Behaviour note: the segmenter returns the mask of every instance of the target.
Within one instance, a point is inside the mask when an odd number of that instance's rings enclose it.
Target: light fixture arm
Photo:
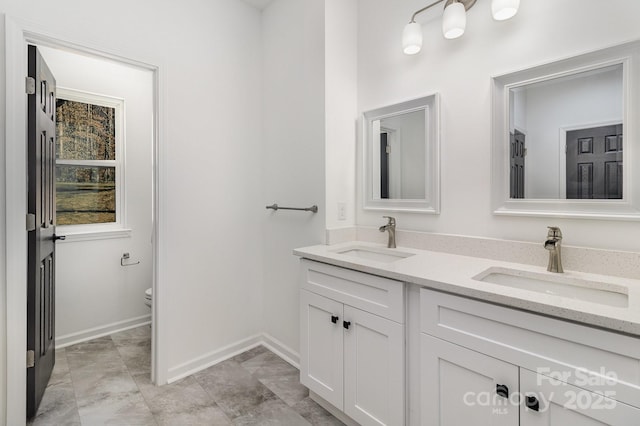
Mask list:
[[[411,19],[411,23],[415,22],[415,17],[419,14],[440,3],[445,0],[438,0],[431,4],[430,4],[423,8],[417,11],[412,15]]]
[[[445,7],[454,2],[458,2],[463,4],[466,10],[468,10],[475,4],[476,0],[447,0]],[[413,14],[410,23],[414,22],[417,15],[442,2],[446,0],[438,0],[417,11]]]

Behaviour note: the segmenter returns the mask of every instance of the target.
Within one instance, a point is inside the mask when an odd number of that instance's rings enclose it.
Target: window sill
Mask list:
[[[112,229],[106,230],[84,231],[74,231],[70,229],[64,229],[64,227],[57,227],[58,234],[65,236],[65,240],[58,240],[58,243],[67,243],[89,241],[108,239],[130,238],[132,233],[132,229]]]

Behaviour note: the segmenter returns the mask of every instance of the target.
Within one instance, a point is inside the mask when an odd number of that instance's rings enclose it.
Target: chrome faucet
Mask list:
[[[544,244],[545,249],[549,250],[549,260],[547,270],[550,272],[562,273],[563,271],[562,263],[561,258],[561,249],[562,233],[559,227],[551,226],[548,229],[547,239]]]
[[[378,231],[383,232],[388,231],[388,243],[387,248],[396,248],[395,233],[396,221],[394,217],[386,216],[382,217],[388,219],[388,223],[380,227]]]

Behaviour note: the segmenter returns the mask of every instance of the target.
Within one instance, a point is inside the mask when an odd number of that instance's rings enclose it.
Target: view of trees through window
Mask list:
[[[62,99],[58,99],[56,106],[56,187],[57,225],[107,223],[116,221],[116,149],[115,108]]]

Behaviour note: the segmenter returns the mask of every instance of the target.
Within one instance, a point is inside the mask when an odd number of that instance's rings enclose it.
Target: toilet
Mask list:
[[[144,302],[150,309],[152,305],[152,288],[149,288],[145,290],[145,297]]]

